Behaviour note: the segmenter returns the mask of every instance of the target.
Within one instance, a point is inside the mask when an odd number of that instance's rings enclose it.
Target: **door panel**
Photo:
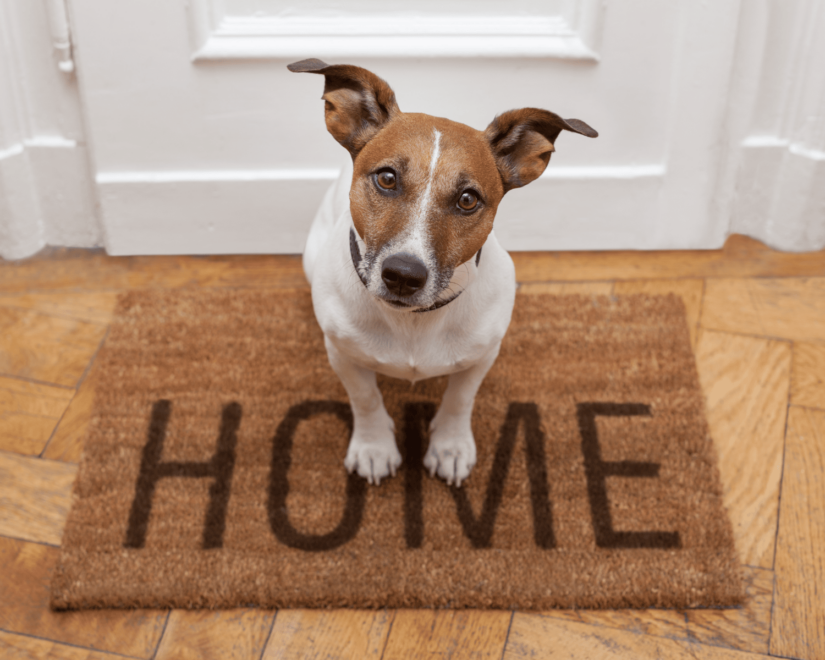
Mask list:
[[[601,133],[596,141],[564,133],[549,167],[539,180],[504,197],[496,223],[497,235],[508,250],[719,247],[726,236],[726,222],[713,216],[711,205],[740,1],[720,0],[713,3],[579,0],[488,2],[449,0],[415,3],[415,13],[375,1],[190,0],[190,6],[181,0],[71,0],[80,87],[92,146],[108,250],[113,254],[162,253],[299,252],[320,197],[347,155],[323,127],[322,77],[288,73],[286,63],[309,57],[358,64],[385,78],[395,90],[401,110],[444,116],[482,130],[498,112],[529,105],[586,121]]]

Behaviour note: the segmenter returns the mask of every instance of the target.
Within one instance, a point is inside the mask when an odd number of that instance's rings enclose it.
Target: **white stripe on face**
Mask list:
[[[428,232],[426,232],[426,224],[431,198],[432,186],[438,159],[440,155],[440,141],[441,133],[436,129],[434,129],[434,142],[430,164],[426,189],[420,199],[415,218],[413,222],[412,233],[413,242],[421,245],[426,248],[426,239]]]
[[[441,151],[440,146],[441,133],[437,129],[433,129],[434,138],[430,161],[426,188],[419,198],[409,229],[400,237],[400,242],[396,244],[393,252],[402,251],[410,253],[420,258],[425,264],[431,274],[436,272],[437,266],[430,244],[430,234],[427,221],[432,200],[432,188]],[[427,285],[428,289],[434,285],[431,277]]]
[[[426,296],[434,295],[437,283],[433,275],[437,272],[438,266],[430,244],[430,234],[427,220],[432,200],[432,189],[441,152],[440,145],[441,134],[437,129],[433,129],[433,141],[426,187],[419,197],[408,226],[398,237],[385,245],[379,253],[378,264],[382,264],[384,259],[392,254],[403,252],[416,256],[425,264],[430,275],[424,289],[420,292]],[[381,282],[380,265],[374,269],[370,281],[370,288],[384,286]]]

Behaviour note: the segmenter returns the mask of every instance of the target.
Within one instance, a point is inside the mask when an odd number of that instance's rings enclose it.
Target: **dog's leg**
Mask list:
[[[370,484],[379,484],[381,479],[390,476],[394,476],[402,460],[395,441],[393,420],[386,411],[380,391],[378,387],[375,372],[360,367],[340,352],[330,340],[326,338],[325,342],[330,364],[342,382],[348,394],[353,412],[354,427],[344,464],[349,472],[357,471],[359,475],[367,479]]]
[[[439,409],[430,426],[430,444],[424,460],[424,467],[430,471],[431,476],[439,475],[450,485],[459,486],[469,475],[476,461],[476,448],[471,426],[471,417],[476,394],[484,378],[498,355],[500,344],[472,367],[464,371],[451,375]]]

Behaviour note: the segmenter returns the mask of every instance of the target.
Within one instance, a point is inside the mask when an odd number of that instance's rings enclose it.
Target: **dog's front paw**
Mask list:
[[[355,472],[366,479],[371,484],[380,484],[381,479],[391,476],[395,476],[396,472],[402,461],[401,456],[394,442],[380,444],[365,442],[353,437],[350,443],[344,463],[349,473]]]
[[[377,419],[367,420],[357,420],[344,463],[348,472],[355,472],[372,484],[380,484],[381,479],[396,475],[397,468],[401,465],[402,459],[395,443],[393,421],[384,411]]]
[[[425,467],[429,471],[431,476],[437,475],[446,481],[448,485],[454,485],[459,488],[463,481],[467,479],[476,461],[476,448],[474,439],[470,429],[460,430],[451,428],[452,424],[433,428],[430,444],[423,462]]]

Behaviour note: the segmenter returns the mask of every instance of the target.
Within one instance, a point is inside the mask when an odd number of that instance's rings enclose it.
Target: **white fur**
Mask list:
[[[378,294],[385,289],[381,276],[383,261],[390,256],[402,252],[416,256],[424,263],[430,273],[437,273],[438,266],[431,245],[427,221],[429,215],[432,198],[432,186],[437,173],[438,162],[441,154],[440,142],[441,134],[437,129],[433,129],[433,140],[426,188],[419,198],[414,214],[409,218],[406,229],[384,245],[377,256],[377,265],[367,275],[369,288],[373,293]],[[438,287],[438,281],[430,276],[422,293],[430,298]]]
[[[515,272],[512,260],[491,232],[483,248],[478,271],[459,297],[440,309],[419,313],[391,308],[371,294],[358,277],[350,257],[349,234],[352,224],[348,195],[353,171],[350,163],[326,194],[311,229],[303,259],[304,268],[311,285],[314,310],[323,333],[330,362],[348,392],[354,416],[354,429],[344,465],[374,483],[395,473],[402,460],[395,443],[393,423],[385,409],[376,381],[375,372],[411,381],[451,374],[440,408],[431,425],[431,441],[423,464],[434,474],[459,487],[476,462],[476,451],[470,421],[475,394],[495,358],[510,321],[515,295]],[[436,131],[430,169],[429,191],[439,156],[439,136]],[[418,214],[425,223],[428,194],[424,192]],[[427,253],[425,263],[433,259]]]
[[[441,133],[434,128],[432,153],[429,168],[427,184],[424,192],[420,197],[415,216],[411,219],[409,231],[401,234],[407,239],[394,251],[408,252],[422,259],[430,270],[434,270],[435,265],[430,245],[430,238],[427,223],[432,197],[432,186],[436,173],[440,151],[440,141]]]

